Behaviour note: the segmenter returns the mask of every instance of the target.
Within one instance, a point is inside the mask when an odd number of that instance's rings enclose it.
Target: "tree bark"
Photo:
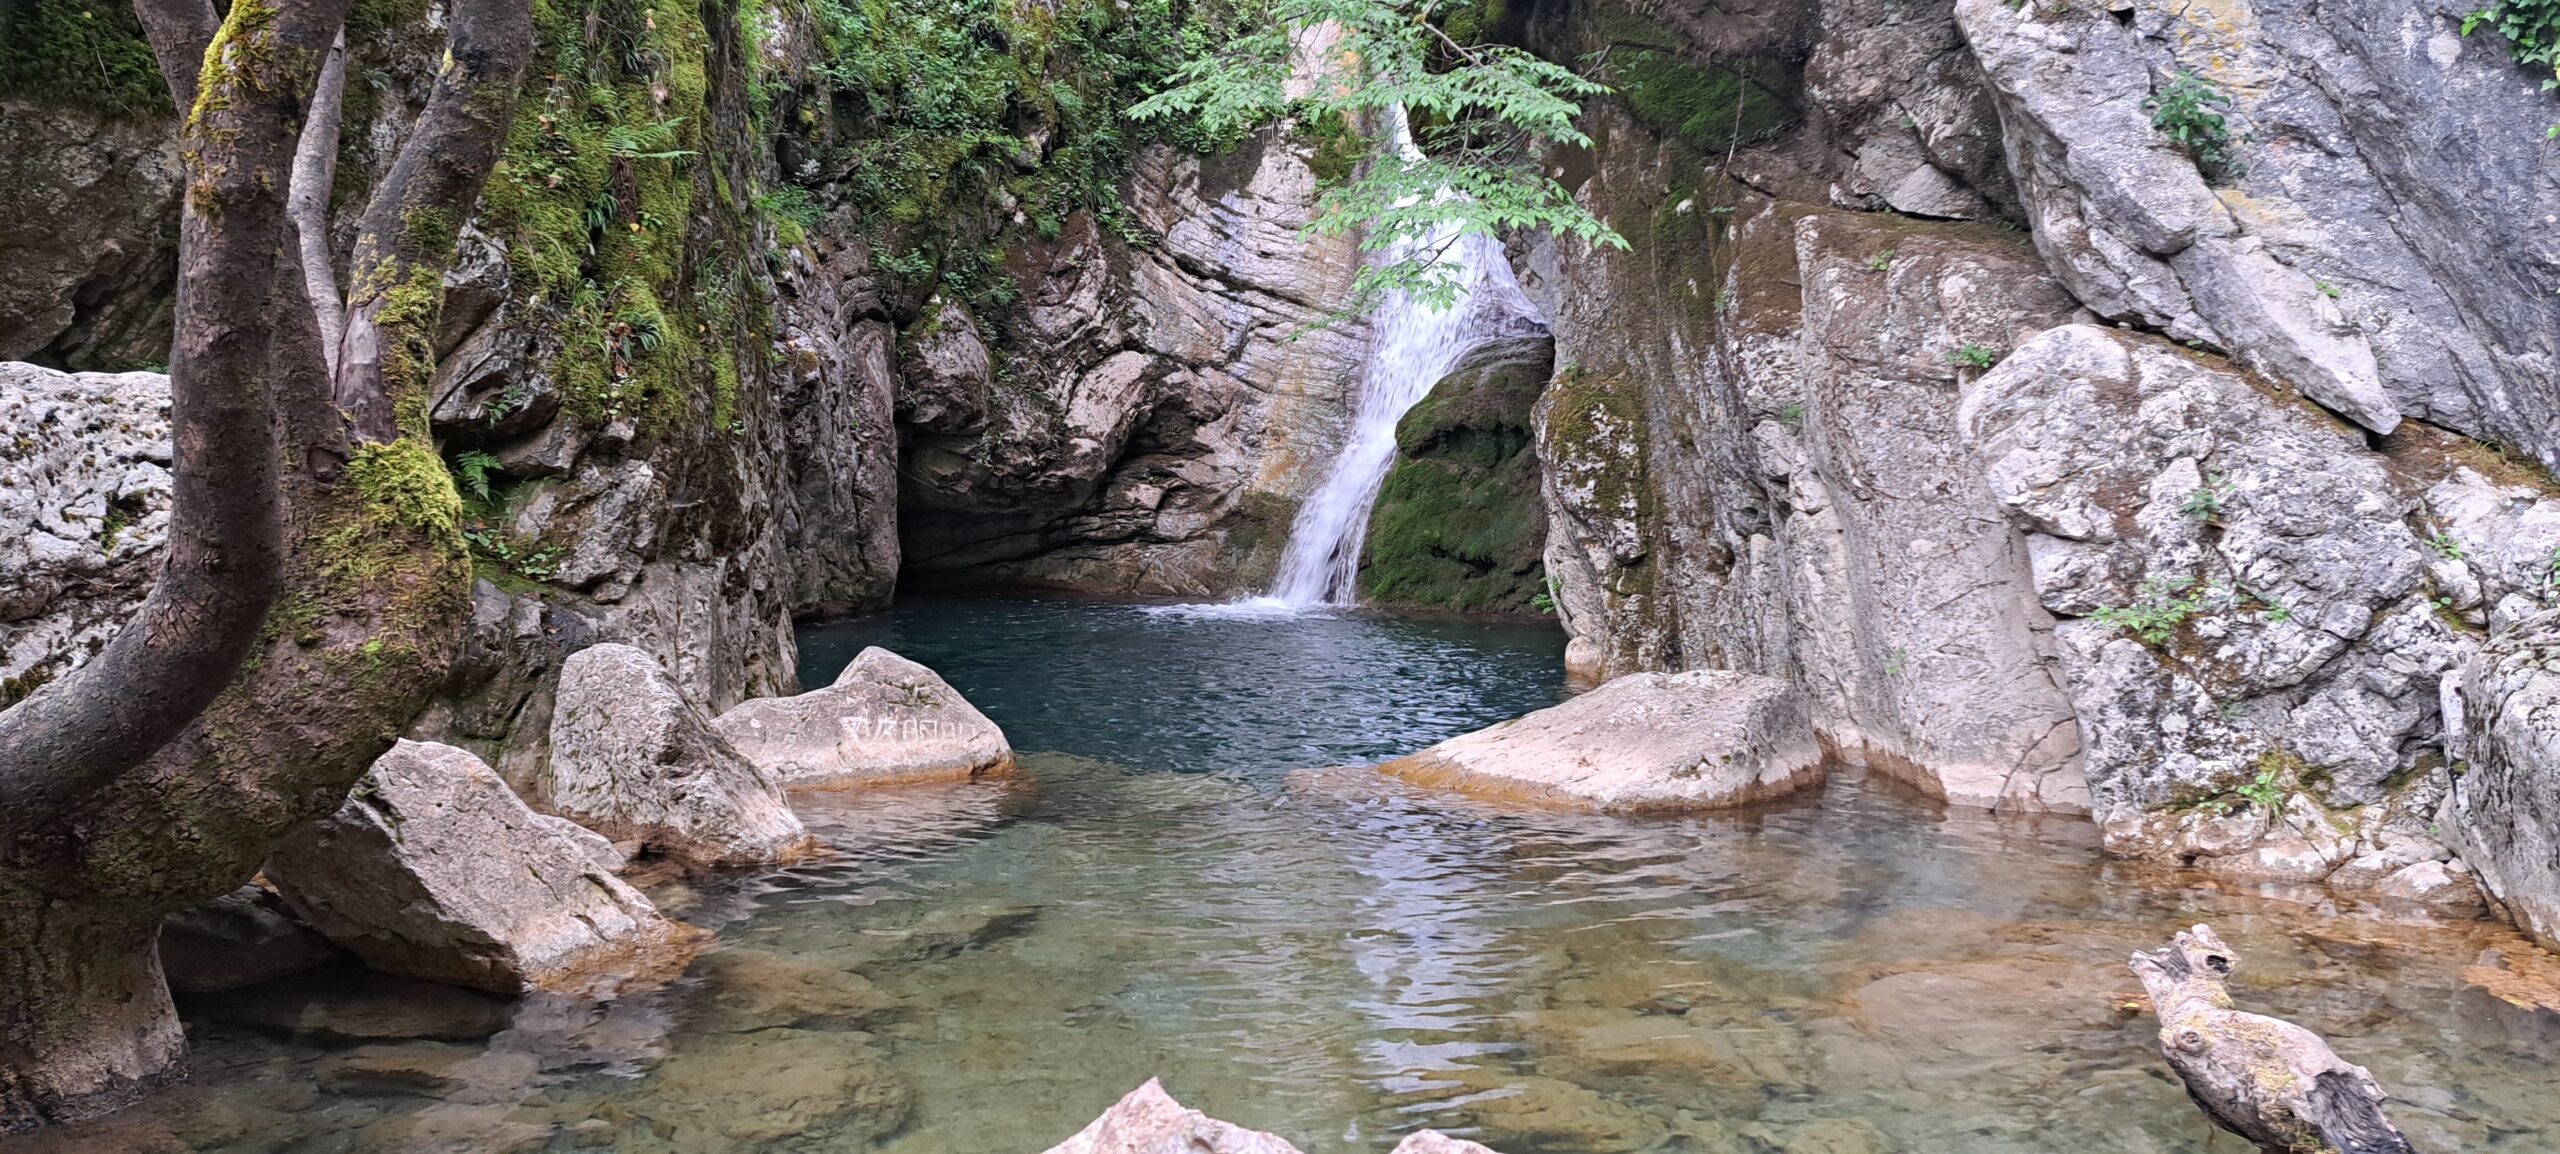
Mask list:
[[[285,228],[276,173],[286,171],[321,58],[352,0],[316,0],[289,8],[241,3],[203,51],[199,98],[187,116],[181,139],[187,182],[180,218],[180,265],[171,360],[173,483],[171,522],[161,576],[137,615],[95,658],[0,716],[0,839],[44,822],[83,795],[140,762],[173,737],[223,689],[257,639],[280,577],[277,471],[267,365],[272,324],[267,306]],[[171,19],[180,36],[196,31],[182,19]],[[185,46],[172,43],[161,55],[183,57]]]
[[[13,994],[0,1002],[0,1133],[57,1118],[91,1116],[121,1107],[156,1084],[182,1075],[183,1039],[160,966],[157,947],[158,923],[35,895],[0,893],[0,937],[13,945],[0,953],[0,980]]]
[[[283,585],[252,658],[193,723],[138,766],[76,797],[71,807],[0,842],[0,1057],[14,1072],[0,1083],[0,1130],[74,1117],[123,1102],[178,1071],[177,1028],[152,946],[163,915],[238,887],[281,839],[334,809],[442,682],[467,622],[471,573],[454,486],[430,438],[428,412],[435,326],[457,233],[502,150],[531,36],[529,0],[452,0],[447,55],[426,108],[365,214],[349,276],[364,310],[341,344],[365,350],[329,371],[300,263],[286,258],[282,189],[260,204],[268,227],[269,295],[256,303],[282,443],[284,519]],[[317,38],[303,39],[313,71],[352,0],[279,0],[274,19],[327,18]],[[122,1017],[101,1013],[102,1000],[121,996]],[[92,976],[88,987],[67,976],[70,968]],[[143,959],[118,971],[104,961]]]
[[[295,155],[287,210],[296,234],[298,258],[310,306],[318,325],[322,353],[334,371],[336,345],[344,328],[344,304],[336,282],[329,240],[329,212],[343,111],[346,47],[343,32],[331,49],[320,75]]]
[[[206,48],[212,41],[221,22],[209,0],[134,0],[134,9],[163,74],[175,108],[182,117],[193,107]]]

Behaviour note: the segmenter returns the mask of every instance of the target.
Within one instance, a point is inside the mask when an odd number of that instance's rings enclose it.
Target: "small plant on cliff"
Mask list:
[[[500,469],[501,462],[494,456],[482,451],[473,450],[460,453],[453,459],[452,468],[458,490],[484,505],[493,499],[492,475]]]
[[[2460,30],[2467,37],[2484,25],[2492,28],[2508,41],[2510,54],[2516,62],[2543,74],[2542,86],[2547,89],[2560,87],[2560,0],[2498,0],[2466,17]],[[2545,130],[2548,137],[2560,137],[2560,123]]]
[[[2231,137],[2223,110],[2231,106],[2231,98],[2208,80],[2191,71],[2178,74],[2145,102],[2152,115],[2152,124],[2192,158],[2209,179],[2220,179],[2238,175],[2236,159],[2230,154]]]
[[[2466,553],[2460,541],[2448,534],[2440,532],[2428,538],[2425,544],[2442,559],[2450,561],[2460,561],[2465,559]]]
[[[2199,520],[2210,521],[2219,516],[2234,491],[2225,473],[2209,473],[2202,484],[2187,494],[2180,508],[2185,515]]]
[[[1356,316],[1393,292],[1436,303],[1452,300],[1460,272],[1443,258],[1462,236],[1544,229],[1594,245],[1626,249],[1626,240],[1580,205],[1539,163],[1549,144],[1589,147],[1591,139],[1575,125],[1582,99],[1608,90],[1568,69],[1507,45],[1468,42],[1448,33],[1424,0],[1271,0],[1239,15],[1240,34],[1183,64],[1168,87],[1131,107],[1129,117],[1142,123],[1185,121],[1210,138],[1236,139],[1251,129],[1284,121],[1388,124],[1401,117],[1410,123],[1410,144],[1388,131],[1368,133],[1366,161],[1357,175],[1323,190],[1309,233],[1318,236],[1358,235],[1362,250],[1390,256],[1362,268],[1345,312]],[[1304,62],[1328,77],[1300,92],[1291,80]]]
[[[1557,599],[1556,594],[1560,592],[1560,583],[1552,576],[1542,577],[1544,589],[1530,598],[1530,605],[1533,610],[1546,614],[1553,614],[1557,612]]]
[[[1888,270],[1892,262],[1898,254],[1898,250],[1889,248],[1870,260],[1867,264],[1871,271],[1883,272]]]
[[[1997,363],[2000,354],[1992,347],[1976,343],[1968,343],[1947,354],[1948,362],[1958,367],[1976,370],[1987,370]]]
[[[2100,607],[2091,616],[2101,623],[2130,633],[2143,643],[2155,646],[2165,645],[2174,638],[2176,630],[2190,619],[2208,608],[2210,590],[2197,590],[2195,580],[2187,577],[2147,578],[2133,604],[2120,607]]]
[[[2270,814],[2278,812],[2282,804],[2284,790],[2278,783],[2282,767],[2280,756],[2272,751],[2258,759],[2259,771],[2253,780],[2240,786],[2234,791],[2244,800]]]

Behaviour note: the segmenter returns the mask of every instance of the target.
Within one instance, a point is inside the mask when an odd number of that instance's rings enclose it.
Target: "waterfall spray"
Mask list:
[[[1505,298],[1505,313],[1526,310],[1499,243],[1483,234],[1461,234],[1455,224],[1441,224],[1424,237],[1401,240],[1385,256],[1392,262],[1430,251],[1455,283],[1456,293],[1445,306],[1436,306],[1392,292],[1372,317],[1372,342],[1350,435],[1319,488],[1300,506],[1269,598],[1291,608],[1355,602],[1357,570],[1373,506],[1396,452],[1396,425],[1470,348],[1484,340],[1490,321],[1478,298],[1497,294]],[[1420,160],[1401,106],[1388,117],[1398,154]]]

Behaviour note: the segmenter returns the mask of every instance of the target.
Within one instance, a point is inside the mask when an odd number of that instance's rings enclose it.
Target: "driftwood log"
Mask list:
[[[2133,953],[2130,966],[2142,981],[2159,1019],[2161,1049],[2193,1100],[2215,1124],[2275,1154],[2414,1154],[2412,1146],[2381,1110],[2387,1094],[2365,1068],[2343,1061],[2318,1035],[2294,1023],[2234,1009],[2226,984],[2237,960],[2210,927],[2200,924],[2177,934],[2165,949]]]

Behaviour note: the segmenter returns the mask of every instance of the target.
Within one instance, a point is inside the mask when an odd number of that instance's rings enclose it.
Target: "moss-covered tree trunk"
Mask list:
[[[267,350],[283,450],[284,584],[247,664],[199,718],[142,765],[85,794],[63,815],[0,843],[0,1131],[105,1111],[181,1071],[180,1035],[155,958],[158,921],[169,912],[231,890],[252,875],[276,842],[339,805],[350,786],[412,720],[451,664],[468,611],[469,562],[460,533],[460,502],[429,436],[426,385],[432,369],[432,338],[459,222],[471,209],[501,150],[532,33],[528,0],[455,0],[448,13],[450,45],[429,103],[364,215],[350,275],[348,327],[335,373],[327,368],[299,265],[285,258],[261,307],[275,318]],[[323,21],[300,81],[306,95],[350,0],[276,0],[276,19]],[[259,0],[234,0],[234,23]],[[279,227],[276,254],[291,242]]]

